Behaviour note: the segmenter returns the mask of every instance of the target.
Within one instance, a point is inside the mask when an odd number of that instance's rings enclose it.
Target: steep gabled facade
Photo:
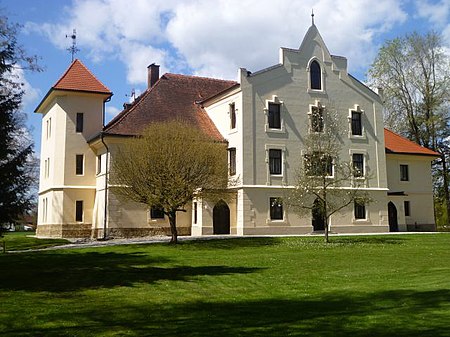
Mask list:
[[[368,180],[364,188],[374,201],[357,211],[353,204],[331,218],[331,231],[339,233],[362,232],[379,232],[434,229],[430,163],[439,154],[414,144],[383,128],[381,97],[347,73],[347,59],[330,54],[314,23],[308,31],[299,49],[280,48],[279,64],[253,73],[244,69],[238,70],[238,82],[166,73],[159,78],[159,67],[153,64],[148,67],[148,89],[109,123],[102,127],[103,104],[112,94],[76,60],[35,110],[43,114],[43,129],[38,236],[89,236],[98,238],[165,234],[169,232],[168,219],[142,205],[117,199],[109,190],[108,177],[114,155],[126,137],[137,136],[148,123],[179,119],[194,125],[214,139],[228,142],[230,175],[238,181],[237,185],[230,187],[236,197],[231,201],[213,203],[207,200],[194,200],[178,218],[179,233],[183,235],[229,234],[248,235],[277,234],[305,234],[323,230],[323,225],[313,214],[301,217],[290,211],[280,201],[295,185],[295,170],[302,169],[302,159],[305,153],[304,138],[316,128],[313,111],[334,109],[345,129],[340,156],[345,161],[357,160]],[[74,130],[79,112],[89,119],[89,126],[80,133]],[[58,133],[52,141],[47,139],[49,118],[58,120]],[[411,182],[403,182],[405,165],[408,166]],[[80,156],[83,155],[83,176],[78,174]],[[427,176],[419,185],[413,182],[419,175]],[[62,168],[57,173],[52,164]]]

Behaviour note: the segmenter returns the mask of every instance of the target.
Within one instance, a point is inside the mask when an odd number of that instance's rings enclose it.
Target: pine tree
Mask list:
[[[17,25],[11,25],[6,17],[0,16],[0,225],[7,224],[13,222],[22,214],[30,208],[32,203],[30,191],[30,186],[33,182],[32,170],[30,164],[33,151],[33,143],[28,139],[24,122],[25,116],[20,109],[23,95],[22,85],[18,80],[14,70],[22,63],[29,67],[34,67],[34,59],[26,57],[22,49],[17,43]]]

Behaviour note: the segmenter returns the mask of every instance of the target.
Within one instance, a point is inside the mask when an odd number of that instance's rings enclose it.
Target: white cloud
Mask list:
[[[41,95],[40,89],[35,88],[29,83],[25,77],[24,69],[17,67],[13,67],[9,76],[10,76],[11,80],[16,83],[21,83],[21,90],[23,90],[22,102],[21,103],[22,108],[26,109],[30,109],[36,104],[38,100]]]
[[[115,116],[120,112],[121,112],[121,109],[119,109],[113,106],[107,106],[105,109],[106,114],[111,118]]]
[[[435,29],[442,31],[442,36],[448,48],[450,45],[450,0],[443,0],[436,2],[431,2],[427,0],[416,0],[417,16],[423,18],[427,20],[433,25]]]
[[[146,82],[145,66],[153,62],[161,64],[161,72],[168,71],[176,72],[190,70],[199,75],[235,79],[238,67],[245,67],[253,71],[278,63],[278,47],[298,48],[307,29],[311,23],[310,12],[314,7],[316,23],[332,54],[348,56],[351,70],[363,68],[369,64],[375,52],[374,37],[406,19],[406,14],[397,0],[368,0],[356,1],[312,0],[302,1],[280,0],[276,2],[265,0],[199,0],[195,1],[181,0],[137,0],[132,2],[125,0],[76,0],[64,12],[65,23],[49,24],[27,23],[27,31],[37,31],[47,36],[57,46],[62,49],[68,48],[68,41],[61,32],[70,33],[75,26],[78,32],[77,44],[89,53],[88,57],[95,61],[100,61],[106,58],[116,58],[125,64],[127,69],[127,81],[131,84],[142,84]]]

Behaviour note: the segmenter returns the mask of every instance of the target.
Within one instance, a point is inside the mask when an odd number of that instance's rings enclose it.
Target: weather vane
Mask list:
[[[76,29],[73,29],[73,32],[71,36],[70,37],[72,40],[72,46],[66,49],[71,53],[72,59],[72,63],[74,60],[74,56],[79,50],[76,45]],[[66,39],[67,38],[70,36],[66,35]]]

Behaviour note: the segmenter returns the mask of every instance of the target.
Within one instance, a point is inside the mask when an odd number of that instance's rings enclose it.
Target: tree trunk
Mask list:
[[[328,217],[326,217],[325,222],[325,242],[328,243],[329,243],[329,221]]]
[[[442,159],[443,177],[443,181],[444,197],[446,205],[447,221],[447,226],[450,222],[450,196],[448,180],[448,175],[447,158],[445,154],[446,153],[442,154]]]
[[[171,237],[170,244],[177,244],[178,242],[177,238],[178,234],[177,235],[176,220],[176,211],[169,211],[168,214],[171,231]]]

